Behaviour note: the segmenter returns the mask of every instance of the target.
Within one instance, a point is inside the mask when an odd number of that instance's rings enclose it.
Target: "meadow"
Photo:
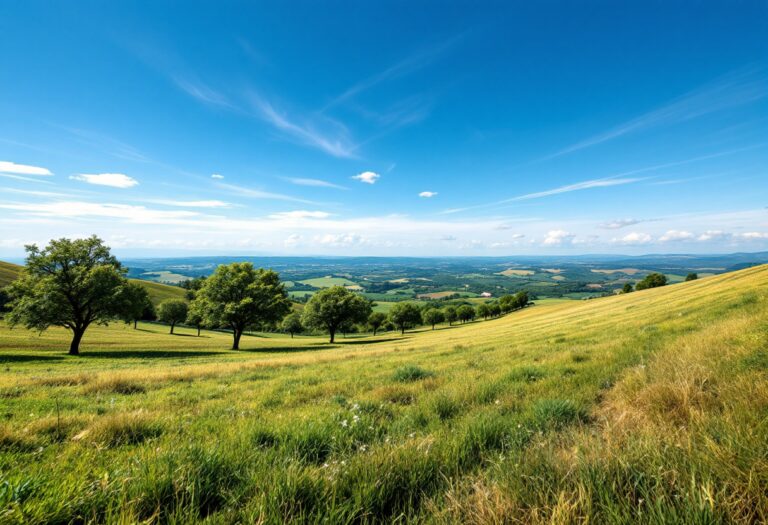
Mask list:
[[[287,521],[337,523],[760,523],[768,517],[768,265],[683,283],[590,301],[544,302],[494,320],[373,337],[348,337],[328,345],[325,338],[257,334],[243,338],[241,351],[229,351],[230,334],[180,328],[172,337],[162,325],[140,323],[138,330],[122,324],[88,329],[78,358],[66,355],[68,333],[55,328],[40,334],[0,324],[0,521],[6,523],[281,523]]]

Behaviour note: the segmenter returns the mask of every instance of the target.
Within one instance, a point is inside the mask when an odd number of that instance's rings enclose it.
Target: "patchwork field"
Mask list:
[[[506,276],[527,276],[534,275],[535,271],[530,270],[514,269],[507,269],[497,273]]]
[[[57,329],[39,334],[0,325],[0,402],[3,418],[0,428],[0,520],[9,523],[109,522],[114,523],[282,523],[288,521],[339,523],[393,522],[460,523],[755,523],[768,521],[768,353],[768,267],[764,266],[680,284],[591,301],[543,302],[496,320],[395,335],[341,339],[331,346],[322,338],[263,335],[244,337],[241,352],[228,351],[228,334],[180,329],[173,337],[160,325],[94,327],[85,335],[81,357],[66,356],[67,333]]]

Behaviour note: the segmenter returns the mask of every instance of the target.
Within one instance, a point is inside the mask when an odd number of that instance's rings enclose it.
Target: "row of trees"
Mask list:
[[[279,326],[292,335],[308,329],[326,331],[332,343],[338,331],[350,331],[360,325],[367,325],[376,333],[379,329],[395,327],[401,331],[423,324],[434,326],[443,322],[470,321],[478,317],[489,318],[526,306],[529,298],[525,292],[503,297],[491,304],[450,306],[441,309],[429,304],[422,308],[411,302],[396,303],[387,316],[372,310],[372,302],[360,295],[338,286],[325,289],[313,295],[300,315],[292,311],[292,305],[284,285],[275,271],[254,268],[251,263],[233,263],[218,266],[211,276],[194,280],[187,288],[187,300],[169,300],[159,304],[156,318],[169,324],[171,334],[178,323],[186,323],[197,327],[199,332],[201,327],[231,330],[234,350],[238,349],[245,330]],[[155,313],[146,288],[125,278],[126,271],[98,237],[53,240],[43,250],[34,245],[27,246],[26,266],[21,275],[8,289],[10,310],[6,318],[11,326],[19,324],[42,331],[51,326],[65,327],[73,332],[69,353],[77,356],[82,337],[89,326],[120,320],[136,324],[137,320],[154,318]]]

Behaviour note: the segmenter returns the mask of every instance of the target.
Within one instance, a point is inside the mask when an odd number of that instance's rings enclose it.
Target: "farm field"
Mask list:
[[[257,334],[243,337],[242,351],[229,351],[229,334],[181,329],[172,337],[163,325],[139,324],[139,331],[122,324],[89,329],[78,357],[66,356],[68,333],[58,329],[39,334],[0,325],[0,403],[4,417],[0,428],[0,517],[7,523],[121,522],[167,523],[398,522],[451,523],[624,523],[631,520],[656,523],[754,523],[768,521],[768,498],[764,490],[768,475],[768,362],[765,352],[768,321],[768,265],[694,281],[589,301],[538,301],[536,306],[493,320],[405,333],[343,339],[330,346],[323,338]]]

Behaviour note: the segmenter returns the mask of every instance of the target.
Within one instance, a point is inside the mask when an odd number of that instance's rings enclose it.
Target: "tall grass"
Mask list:
[[[2,423],[0,427],[0,521],[11,523],[276,523],[291,522],[360,523],[758,523],[768,521],[768,375],[768,268],[756,268],[674,286],[581,303],[536,307],[487,323],[409,334],[399,339],[371,338],[368,343],[327,348],[311,338],[272,338],[243,345],[254,352],[229,353],[216,350],[217,334],[205,341],[114,327],[96,329],[80,360],[55,357],[55,333],[41,341],[0,328],[0,353],[10,359],[0,377]],[[143,357],[137,352],[151,344],[154,351],[181,354]]]

